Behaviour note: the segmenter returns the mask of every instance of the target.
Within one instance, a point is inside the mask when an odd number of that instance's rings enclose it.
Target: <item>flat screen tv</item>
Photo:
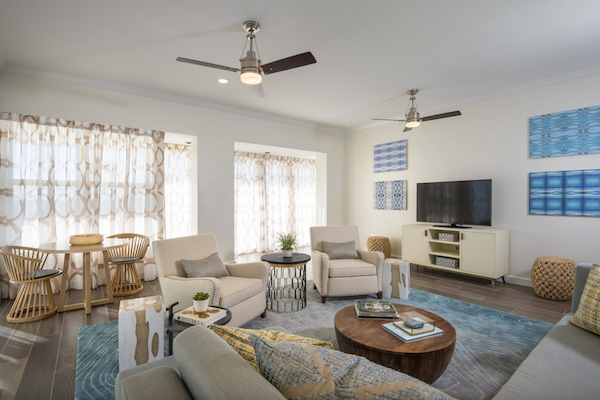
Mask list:
[[[492,179],[483,180],[456,181],[446,182],[417,183],[417,221],[438,224],[447,224],[446,227],[465,227],[461,225],[474,225],[491,226],[492,206]]]

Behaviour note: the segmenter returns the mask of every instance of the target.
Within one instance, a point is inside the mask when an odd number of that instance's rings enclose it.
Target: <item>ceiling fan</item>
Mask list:
[[[311,52],[307,52],[289,57],[266,64],[261,64],[260,56],[259,52],[257,57],[258,48],[255,34],[261,29],[257,21],[244,21],[243,28],[247,33],[247,40],[239,60],[241,64],[240,68],[236,68],[180,57],[175,60],[202,66],[224,70],[237,73],[241,72],[240,79],[245,84],[250,85],[250,91],[254,99],[264,97],[264,91],[262,87],[262,74],[266,75],[300,67],[316,63],[316,59]],[[250,45],[245,57],[243,57],[248,41]],[[256,52],[253,50],[256,46]]]
[[[374,120],[389,121],[402,122],[406,122],[404,132],[409,131],[413,128],[418,127],[420,124],[422,122],[462,115],[460,111],[456,111],[433,115],[425,117],[421,117],[417,110],[416,101],[415,95],[418,93],[418,89],[411,89],[406,92],[411,96],[409,103],[406,114],[405,113],[406,120],[386,119],[372,119]]]

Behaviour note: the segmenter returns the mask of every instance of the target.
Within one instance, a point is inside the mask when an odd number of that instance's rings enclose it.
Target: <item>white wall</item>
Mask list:
[[[52,117],[166,131],[195,136],[198,140],[198,233],[213,232],[217,237],[223,259],[233,259],[234,184],[233,179],[233,157],[235,141],[253,143],[327,153],[327,215],[329,224],[343,224],[343,208],[344,142],[341,134],[239,114],[200,107],[192,102],[167,100],[158,96],[136,94],[128,90],[108,90],[98,86],[46,78],[39,76],[0,72],[0,111]]]
[[[600,105],[600,74],[596,74],[519,90],[503,96],[466,104],[439,112],[461,110],[463,116],[427,122],[405,134],[401,123],[388,123],[352,133],[346,137],[345,224],[358,224],[364,246],[369,235],[379,235],[391,237],[393,254],[401,256],[402,225],[416,222],[416,182],[480,179],[493,178],[493,228],[510,230],[510,271],[507,281],[530,286],[530,271],[535,258],[541,256],[553,256],[569,258],[576,262],[600,262],[600,253],[597,246],[600,219],[588,217],[528,216],[528,173],[535,172],[600,168],[600,154],[539,159],[528,159],[528,117],[555,112]],[[373,145],[408,139],[408,169],[404,171],[381,173],[373,173]],[[407,211],[373,210],[373,182],[407,179],[408,187]],[[422,90],[419,104],[426,107],[426,91]]]

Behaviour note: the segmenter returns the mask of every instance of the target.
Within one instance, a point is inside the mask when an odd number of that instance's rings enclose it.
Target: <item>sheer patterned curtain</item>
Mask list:
[[[235,255],[257,252],[270,252],[280,250],[275,246],[276,234],[280,232],[285,233],[295,231],[298,236],[297,246],[310,245],[309,227],[316,224],[316,164],[315,160],[239,152],[235,152],[234,158],[235,190]]]
[[[192,166],[191,145],[186,145],[165,143],[165,191],[168,195],[165,196],[165,216],[166,238],[173,238],[177,237],[188,236],[192,234],[192,227],[191,220],[192,210],[191,199],[192,195],[191,178]]]
[[[101,233],[107,235],[123,232],[137,232],[155,239],[164,238],[164,132],[143,130],[60,119],[5,113],[0,113],[0,245],[21,245],[35,247],[43,243],[68,240],[69,235],[85,233]],[[82,257],[71,257],[69,287],[82,289]],[[99,285],[97,254],[92,255],[92,287]],[[63,267],[57,261],[57,257],[49,257],[45,268]],[[2,290],[5,294],[8,277],[3,268],[0,273]],[[60,286],[59,279],[52,281],[55,292]]]

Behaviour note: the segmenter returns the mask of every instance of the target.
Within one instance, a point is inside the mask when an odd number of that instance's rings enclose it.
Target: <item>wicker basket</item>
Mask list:
[[[386,259],[391,257],[391,243],[388,237],[378,236],[370,236],[367,240],[367,249],[370,251],[378,251],[383,252]]]
[[[571,260],[563,258],[551,257],[537,257],[531,271],[531,279],[534,290],[538,296],[553,300],[568,300],[572,299],[576,267],[575,263]]]

